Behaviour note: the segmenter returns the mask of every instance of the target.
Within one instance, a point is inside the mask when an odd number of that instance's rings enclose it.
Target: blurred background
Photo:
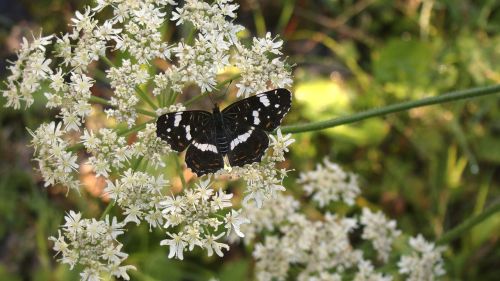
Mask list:
[[[237,22],[248,28],[250,36],[263,36],[268,30],[284,40],[284,53],[293,66],[294,84],[294,106],[285,121],[289,124],[327,119],[399,102],[437,95],[449,91],[500,83],[500,2],[495,0],[473,1],[435,0],[314,0],[240,0]],[[290,192],[299,192],[294,180],[300,171],[310,170],[325,157],[360,176],[363,192],[358,204],[381,209],[390,217],[397,220],[400,228],[410,235],[421,233],[431,241],[472,215],[481,213],[487,204],[500,196],[500,100],[498,94],[472,100],[421,108],[312,133],[297,134],[285,166],[293,170],[285,183]],[[37,102],[30,109],[15,111],[1,106],[0,114],[0,280],[78,280],[78,274],[57,263],[47,237],[56,234],[65,212],[77,208],[87,217],[98,217],[106,203],[99,199],[97,187],[102,186],[88,171],[81,171],[82,182],[89,175],[88,183],[80,196],[61,187],[45,188],[35,168],[26,128],[35,129],[40,123],[54,119],[55,112],[47,111],[42,102]],[[164,235],[161,231],[150,233],[147,226],[131,228],[123,238],[130,262],[139,266],[142,272],[132,278],[139,280],[206,280],[215,274],[222,280],[251,280],[253,265],[250,252],[242,246],[234,246],[223,259],[209,258],[196,251],[180,262],[166,258],[167,249],[157,245]],[[0,79],[6,78],[6,60],[13,60],[22,36],[66,32],[74,11],[82,8],[86,1],[70,0],[0,0]],[[500,273],[500,215],[496,214],[480,224],[451,244],[445,256],[448,280],[498,280]],[[182,34],[172,24],[167,40],[176,40]],[[0,104],[6,103],[2,96]]]

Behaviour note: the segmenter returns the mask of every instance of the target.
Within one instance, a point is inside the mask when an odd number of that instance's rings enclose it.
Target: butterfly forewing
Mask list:
[[[170,145],[172,149],[179,152],[185,150],[187,147],[197,136],[209,134],[212,129],[213,132],[213,125],[212,114],[208,112],[199,110],[193,111],[184,111],[168,113],[159,117],[157,121],[157,136],[166,141]]]
[[[289,110],[291,106],[291,93],[286,89],[281,88],[269,91],[241,100],[230,105],[222,111],[226,126],[228,123],[230,127],[238,127],[244,124],[256,127],[266,131],[271,131],[277,128],[286,114]]]

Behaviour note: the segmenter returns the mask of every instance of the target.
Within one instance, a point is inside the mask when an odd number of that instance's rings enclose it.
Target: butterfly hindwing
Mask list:
[[[187,150],[186,154],[185,161],[188,167],[195,173],[199,176],[203,175],[207,173],[211,173],[215,172],[224,167],[222,155],[219,152],[217,148],[215,134],[215,130],[207,130],[203,127],[204,133],[202,134],[198,134],[192,141]],[[213,121],[208,123],[208,127],[213,127]]]
[[[269,139],[266,133],[262,130],[256,127],[247,127],[242,130],[238,133],[234,134],[230,143],[230,149],[228,153],[228,158],[231,166],[244,166],[245,164],[249,164],[260,161],[265,151],[268,147]]]
[[[279,88],[274,90],[269,91],[241,100],[230,105],[222,111],[222,115],[224,116],[225,124],[229,123],[232,130],[241,126],[244,124],[258,128],[267,131],[271,131],[277,128],[280,124],[282,120],[289,110],[291,106],[291,92],[283,88]]]
[[[193,111],[184,111],[167,113],[159,117],[157,121],[157,136],[166,141],[172,149],[179,152],[185,150],[193,140],[199,135],[207,134],[210,130],[214,130],[213,125],[209,126],[212,119],[212,114],[208,112],[199,110]]]

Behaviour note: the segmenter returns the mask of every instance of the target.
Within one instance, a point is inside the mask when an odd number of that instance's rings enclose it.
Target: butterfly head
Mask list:
[[[220,113],[220,111],[219,107],[217,103],[214,103],[213,111],[214,115],[216,113]]]

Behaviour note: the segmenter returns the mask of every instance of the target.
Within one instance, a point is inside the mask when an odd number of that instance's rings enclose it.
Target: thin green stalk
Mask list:
[[[283,8],[278,21],[277,27],[276,29],[277,33],[283,33],[286,26],[290,20],[290,19],[293,14],[296,0],[285,0],[283,4]]]
[[[281,131],[284,133],[297,133],[320,130],[330,128],[341,125],[357,122],[371,117],[382,116],[391,113],[405,111],[414,108],[454,101],[470,98],[474,98],[486,95],[495,94],[500,92],[500,85],[474,88],[446,93],[438,96],[425,98],[418,100],[399,103],[357,113],[352,115],[316,122],[281,127]]]
[[[179,93],[174,93],[172,91],[168,98],[168,103],[165,105],[169,106],[174,104],[177,98],[178,94]]]
[[[148,95],[147,93],[142,90],[138,85],[136,88],[136,91],[141,99],[147,103],[150,107],[156,110],[158,107]]]
[[[114,63],[110,60],[109,59],[109,58],[105,56],[102,56],[100,57],[103,62],[109,67],[115,67]]]
[[[112,106],[110,102],[107,100],[103,98],[95,96],[91,96],[89,100],[91,102],[97,103],[109,106]]]
[[[139,131],[144,129],[145,128],[147,124],[151,123],[155,120],[149,120],[149,121],[133,126],[133,127],[120,130],[119,130],[117,134],[120,136],[127,136],[131,134]]]
[[[253,14],[255,25],[256,31],[258,35],[258,36],[263,37],[265,36],[267,28],[266,27],[265,19],[263,15],[261,7],[258,1],[254,1]]]
[[[106,216],[112,209],[114,206],[115,202],[113,200],[112,202],[108,204],[106,208],[101,215],[100,220],[103,220]]]
[[[476,225],[484,221],[488,218],[500,211],[500,200],[497,200],[487,208],[480,214],[469,218],[464,221],[456,227],[442,235],[436,242],[441,245],[447,244],[456,239],[460,237],[466,232]]]
[[[136,109],[137,112],[144,115],[156,118],[157,117],[158,117],[155,112],[150,111],[142,109]]]
[[[184,177],[183,171],[178,157],[175,157],[175,161],[177,170],[179,174],[179,178],[180,177],[183,189],[184,191],[186,188],[186,181]]]

